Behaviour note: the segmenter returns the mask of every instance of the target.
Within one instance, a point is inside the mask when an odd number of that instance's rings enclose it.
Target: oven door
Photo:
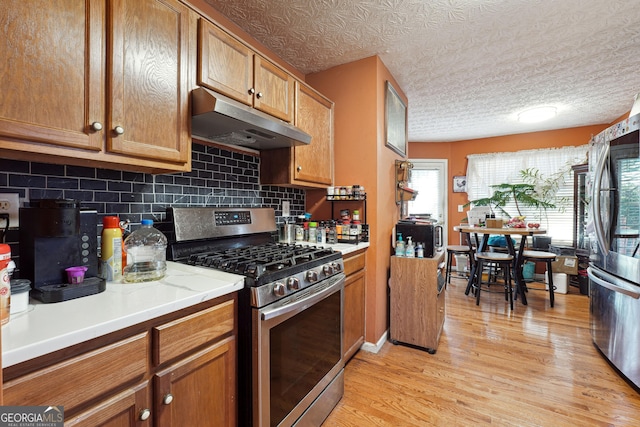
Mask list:
[[[343,395],[343,382],[335,386],[333,380],[340,375],[344,365],[342,358],[343,296],[345,276],[341,273],[284,299],[260,309],[254,309],[252,317],[253,327],[253,414],[254,426],[291,426],[312,406],[324,408],[330,412]]]

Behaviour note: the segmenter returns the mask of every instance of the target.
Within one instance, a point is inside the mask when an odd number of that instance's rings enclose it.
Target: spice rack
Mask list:
[[[338,243],[349,243],[356,244],[362,242],[369,242],[369,229],[367,221],[367,201],[366,192],[358,195],[327,195],[326,200],[331,203],[331,218],[335,218],[334,211],[334,206],[335,202],[343,202],[347,203],[352,202],[362,202],[362,220],[362,229],[360,234],[355,236],[351,236],[347,239],[342,238],[338,238]],[[351,239],[351,237],[355,237],[355,239]]]

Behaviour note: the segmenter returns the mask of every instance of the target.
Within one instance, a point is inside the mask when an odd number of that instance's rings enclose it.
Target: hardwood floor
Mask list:
[[[511,313],[502,293],[483,293],[478,307],[472,295],[464,296],[465,280],[454,278],[448,288],[444,329],[437,352],[433,356],[424,351],[387,342],[377,355],[360,350],[348,364],[345,371],[345,395],[322,426],[460,426],[483,425],[512,426],[640,426],[640,394],[623,380],[603,358],[592,343],[589,330],[589,299],[571,286],[569,294],[556,294],[555,307],[550,309],[547,292],[533,290],[528,293],[529,305],[525,307],[517,302]]]

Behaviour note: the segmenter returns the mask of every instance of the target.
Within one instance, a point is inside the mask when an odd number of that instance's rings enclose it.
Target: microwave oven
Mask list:
[[[442,249],[443,245],[443,231],[442,226],[431,223],[420,222],[407,220],[403,220],[396,224],[395,231],[394,240],[397,239],[397,234],[401,232],[404,242],[408,241],[408,237],[411,237],[415,245],[421,243],[424,249],[424,258],[432,258],[436,252]]]

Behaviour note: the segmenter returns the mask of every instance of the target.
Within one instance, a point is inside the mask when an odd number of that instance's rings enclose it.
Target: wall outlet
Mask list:
[[[291,216],[290,213],[290,201],[283,201],[282,204],[282,214],[284,217],[288,217]]]
[[[17,228],[19,225],[19,197],[18,193],[0,193],[0,213],[9,213],[9,226],[12,228]],[[0,227],[5,227],[4,220]]]
[[[458,212],[463,212],[464,210],[464,205],[458,205]]]

